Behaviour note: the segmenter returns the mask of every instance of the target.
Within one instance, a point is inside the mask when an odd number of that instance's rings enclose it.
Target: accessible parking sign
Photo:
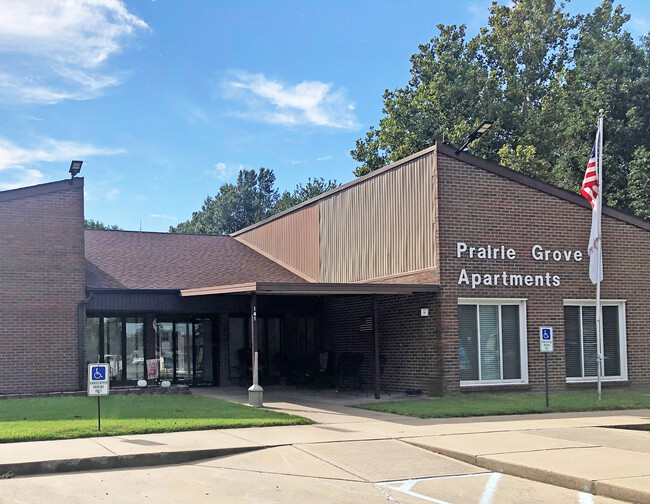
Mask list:
[[[88,364],[88,396],[104,396],[109,395],[109,381],[110,377],[109,368],[109,364],[101,363]]]

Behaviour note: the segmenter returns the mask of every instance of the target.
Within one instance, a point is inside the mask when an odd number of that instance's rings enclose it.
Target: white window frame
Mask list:
[[[628,381],[627,348],[626,321],[626,299],[608,299],[606,300],[601,300],[601,321],[602,319],[602,306],[614,306],[618,307],[619,339],[619,348],[620,366],[621,374],[617,376],[601,376],[601,382],[623,382]],[[595,307],[597,303],[595,299],[566,299],[563,303],[564,306],[591,306]],[[594,383],[598,381],[598,377],[566,377],[566,383]],[[582,316],[580,319],[581,329],[580,341],[582,349],[583,342],[582,329]],[[581,358],[584,366],[584,351]]]
[[[472,387],[508,385],[527,385],[529,380],[528,373],[527,334],[527,327],[526,308],[527,298],[458,298],[457,305],[488,305],[495,306],[508,305],[519,305],[520,348],[521,379],[478,380],[460,380],[460,387]],[[499,335],[502,346],[501,323],[501,309],[498,310],[499,324]],[[499,358],[503,359],[503,353],[501,350]],[[480,361],[480,343],[479,345],[479,363]],[[503,370],[503,366],[501,361],[501,370]]]

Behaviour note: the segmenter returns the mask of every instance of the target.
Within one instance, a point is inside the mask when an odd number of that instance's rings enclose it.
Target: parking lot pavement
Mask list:
[[[360,503],[443,504],[621,504],[621,502],[577,491],[484,470],[395,440],[322,443],[276,447],[248,453],[227,456],[184,465],[26,477],[0,481],[0,503],[5,504],[83,504],[99,502],[112,502],[140,504],[144,502],[190,502],[198,504],[221,502],[244,503]]]
[[[405,504],[424,504],[429,501],[439,504],[562,504],[566,503],[585,504],[614,504],[622,502],[616,500],[555,486],[531,481],[495,472],[397,481],[375,484],[397,502]]]

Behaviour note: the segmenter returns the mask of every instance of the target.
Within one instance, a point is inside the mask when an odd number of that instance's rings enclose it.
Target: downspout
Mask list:
[[[78,306],[78,380],[79,390],[84,390],[85,386],[84,379],[85,364],[84,353],[84,337],[85,315],[85,308],[95,294],[91,292],[86,299],[79,301]]]

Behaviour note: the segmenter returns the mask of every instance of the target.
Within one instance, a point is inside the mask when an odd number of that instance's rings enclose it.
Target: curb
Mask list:
[[[486,455],[473,455],[452,450],[425,445],[411,440],[399,439],[404,442],[423,449],[492,471],[539,482],[610,498],[640,504],[650,504],[650,493],[618,486],[614,483],[597,481],[579,477],[545,470],[523,465],[495,460]]]
[[[96,470],[103,470],[180,464],[198,460],[218,457],[254,451],[266,448],[266,446],[252,446],[250,447],[222,448],[198,450],[149,453],[82,458],[40,461],[8,464],[0,464],[0,475],[21,476],[30,476],[48,474],[76,472]]]

